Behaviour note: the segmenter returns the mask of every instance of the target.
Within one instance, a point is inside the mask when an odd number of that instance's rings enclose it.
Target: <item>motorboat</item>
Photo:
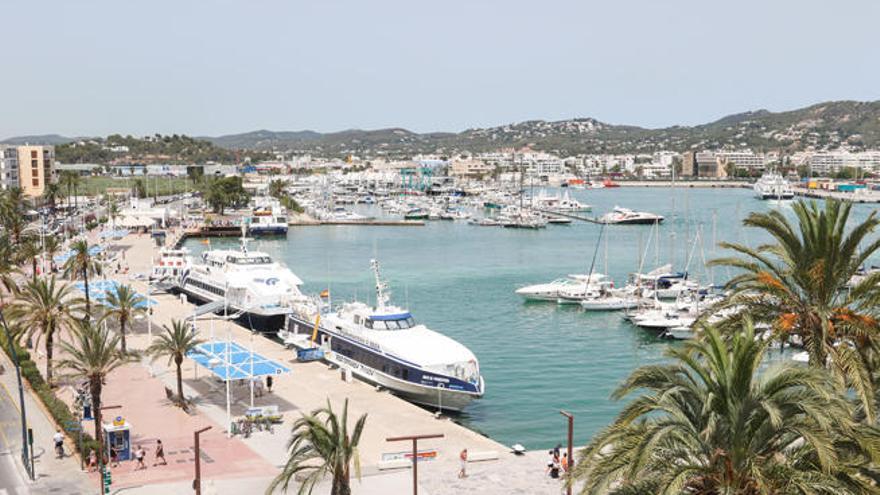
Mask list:
[[[179,289],[191,298],[208,303],[221,303],[217,309],[245,323],[254,330],[265,331],[274,331],[283,326],[290,311],[289,306],[290,302],[304,297],[299,288],[303,283],[290,269],[274,261],[268,253],[248,250],[245,226],[242,227],[239,250],[219,249],[203,251],[197,263],[191,257],[180,278]]]
[[[794,195],[794,190],[788,181],[779,173],[772,171],[768,171],[763,174],[753,186],[756,198],[763,200],[784,200],[793,199]]]
[[[382,387],[412,402],[440,410],[461,411],[472,401],[483,396],[485,387],[477,359],[469,349],[460,343],[415,321],[409,310],[390,304],[390,294],[386,282],[381,278],[379,264],[375,259],[371,263],[376,283],[376,306],[372,307],[362,302],[346,302],[334,312],[324,305],[320,314],[314,311],[314,305],[294,305],[285,331],[278,336],[293,343],[309,340],[305,335],[314,335],[313,341],[324,350],[324,360],[351,371],[359,379]]]
[[[555,302],[560,297],[560,293],[570,290],[574,291],[583,287],[585,283],[587,275],[570,274],[565,277],[557,279],[547,283],[530,285],[518,288],[515,293],[527,300],[536,301],[551,301]]]
[[[619,225],[648,224],[655,224],[662,223],[664,217],[660,215],[647,212],[642,212],[616,206],[612,211],[598,218],[599,223]]]

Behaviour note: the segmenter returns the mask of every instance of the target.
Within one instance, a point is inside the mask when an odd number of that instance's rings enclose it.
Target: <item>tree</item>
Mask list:
[[[8,233],[13,245],[17,246],[21,240],[22,234],[27,226],[27,222],[25,218],[25,201],[20,188],[13,188],[0,193],[0,224],[2,224],[3,230]]]
[[[715,327],[704,327],[702,338],[667,350],[673,363],[640,367],[612,394],[617,400],[638,391],[642,392],[622,410],[615,422],[599,433],[581,453],[581,462],[574,468],[573,479],[584,481],[583,493],[756,494],[821,493],[856,494],[879,492],[873,482],[876,447],[880,446],[875,430],[852,419],[851,405],[837,390],[833,377],[824,369],[782,362],[761,372],[767,341],[756,339],[751,323],[747,322],[727,340]]]
[[[134,320],[136,316],[145,312],[144,307],[147,303],[147,299],[139,294],[128,285],[117,285],[114,290],[106,292],[106,299],[104,304],[106,308],[102,318],[112,318],[116,319],[119,325],[121,340],[121,352],[127,353],[126,338],[126,328],[128,324]]]
[[[286,189],[288,186],[288,182],[284,180],[278,179],[270,181],[268,188],[269,195],[277,199],[285,197],[286,193]]]
[[[52,212],[54,212],[56,208],[56,203],[59,199],[63,197],[63,193],[59,184],[54,182],[49,182],[44,189],[43,193],[43,197],[44,201],[48,204]]]
[[[37,268],[38,260],[42,253],[38,239],[34,237],[26,237],[22,243],[18,247],[15,253],[17,259],[20,264],[27,263],[31,264],[32,274],[32,279],[36,281],[37,275]]]
[[[328,401],[327,406],[304,415],[294,423],[291,438],[288,444],[289,457],[282,471],[272,482],[266,493],[270,494],[280,487],[285,492],[291,481],[300,473],[307,475],[296,492],[300,495],[311,493],[316,483],[328,474],[332,476],[331,495],[350,495],[350,470],[353,463],[356,476],[360,477],[360,464],[358,452],[358,445],[367,417],[365,413],[356,422],[351,435],[349,435],[347,418],[348,412],[348,399],[344,404],[341,418],[337,417]]]
[[[54,257],[57,255],[61,248],[61,242],[56,235],[46,235],[43,240],[43,252],[47,259],[51,265],[51,271],[54,271],[55,264]]]
[[[205,341],[198,338],[195,329],[188,326],[185,322],[171,319],[171,327],[163,326],[164,333],[157,336],[155,341],[149,346],[146,352],[155,359],[167,356],[169,364],[173,361],[176,367],[176,378],[178,399],[182,405],[185,401],[183,391],[181,366],[186,355],[196,350],[197,346]]]
[[[244,189],[241,177],[224,177],[211,179],[204,186],[204,200],[211,206],[215,213],[223,214],[226,207],[233,206],[240,206],[247,203],[249,196]]]
[[[721,243],[722,247],[730,249],[741,255],[710,261],[711,266],[728,266],[741,271],[726,284],[730,292],[719,307],[740,307],[739,315],[749,314],[757,322],[769,324],[774,337],[783,342],[795,337],[802,341],[809,355],[810,365],[818,367],[829,367],[836,376],[854,390],[866,409],[867,418],[873,422],[875,417],[874,394],[866,353],[879,344],[877,320],[872,316],[878,296],[880,273],[867,276],[848,288],[861,266],[880,248],[880,240],[867,241],[880,222],[873,211],[864,222],[849,226],[850,203],[828,200],[821,210],[816,202],[798,202],[792,207],[798,223],[793,226],[784,215],[776,210],[765,213],[751,213],[744,221],[745,226],[760,228],[774,238],[775,243],[752,248],[737,243]]]
[[[146,188],[143,179],[139,178],[134,181],[132,189],[134,194],[137,198],[147,198],[147,193]]]
[[[104,450],[101,429],[102,422],[101,399],[103,386],[109,374],[120,367],[134,360],[134,356],[125,354],[117,349],[120,336],[112,334],[108,329],[95,325],[88,319],[78,320],[72,331],[73,337],[72,342],[62,342],[61,346],[67,356],[59,363],[59,367],[65,371],[65,377],[76,380],[84,380],[88,383],[94,417],[95,431],[95,437],[98,443],[98,451],[103,454]]]
[[[72,254],[64,264],[64,276],[69,279],[72,280],[82,277],[84,284],[86,318],[91,318],[91,312],[89,286],[89,275],[99,275],[101,272],[101,265],[92,257],[87,240],[82,239],[75,242],[71,245]]]
[[[38,346],[42,338],[46,355],[46,381],[51,386],[53,382],[53,360],[55,337],[61,332],[71,327],[74,320],[73,313],[77,308],[78,304],[74,297],[70,286],[62,284],[57,284],[56,279],[53,275],[51,278],[35,278],[17,290],[15,297],[10,309],[10,315],[22,332],[19,336]]]

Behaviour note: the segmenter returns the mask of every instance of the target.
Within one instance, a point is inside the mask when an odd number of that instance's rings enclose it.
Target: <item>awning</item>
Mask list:
[[[143,216],[125,216],[119,221],[119,225],[129,228],[146,227],[152,226],[155,222],[155,220],[151,218]]]
[[[210,371],[216,376],[225,381],[244,380],[259,377],[290,373],[290,369],[283,365],[245,348],[235,342],[227,341],[214,341],[201,344],[195,350],[186,355],[204,368]]]

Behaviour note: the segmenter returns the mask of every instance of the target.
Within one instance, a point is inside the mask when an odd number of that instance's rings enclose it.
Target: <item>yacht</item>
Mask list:
[[[248,250],[247,245],[249,240],[245,235],[244,225],[239,250],[216,249],[202,252],[199,264],[190,259],[179,281],[179,290],[192,298],[209,303],[224,303],[217,309],[238,318],[253,330],[274,331],[283,326],[290,311],[291,302],[304,297],[300,291],[302,281],[286,267],[274,261],[267,253]]]
[[[606,214],[599,218],[598,221],[605,224],[621,224],[625,225],[640,224],[653,224],[660,223],[664,220],[663,216],[647,212],[642,212],[620,207],[615,207],[612,212]]]
[[[382,387],[412,402],[441,410],[460,411],[473,400],[482,397],[485,387],[477,359],[467,347],[415,321],[411,313],[407,310],[390,304],[390,295],[386,282],[381,279],[379,263],[372,259],[371,264],[376,282],[376,308],[361,302],[345,303],[335,311],[316,312],[314,304],[295,304],[285,330],[278,334],[283,341],[294,343],[311,341],[323,349],[325,360],[350,371],[360,379]]]
[[[647,296],[654,296],[659,299],[675,299],[686,292],[698,289],[698,284],[688,280],[688,274],[685,272],[673,272],[671,264],[667,264],[659,267],[647,273],[636,273],[630,274],[629,281],[627,287],[634,290],[638,289],[642,289]]]
[[[790,184],[780,173],[769,171],[762,175],[758,181],[754,185],[754,189],[756,197],[763,200],[774,199],[785,200],[794,198],[794,192]]]
[[[588,275],[570,274],[564,278],[560,278],[547,283],[530,285],[518,288],[515,293],[527,300],[536,301],[549,301],[556,302],[560,295],[560,293],[583,288]]]

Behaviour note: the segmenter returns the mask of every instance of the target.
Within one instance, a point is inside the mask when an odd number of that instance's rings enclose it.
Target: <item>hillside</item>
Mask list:
[[[660,150],[684,151],[691,149],[750,148],[758,151],[771,150],[795,151],[809,149],[833,149],[845,144],[852,148],[880,148],[880,102],[835,101],[786,112],[754,111],[727,116],[708,124],[650,129],[633,126],[609,124],[590,118],[583,118],[551,122],[535,120],[487,128],[470,129],[457,133],[417,133],[401,128],[370,130],[355,129],[323,134],[311,131],[280,132],[265,130],[216,137],[154,136],[135,138],[116,135],[85,141],[54,135],[9,138],[4,143],[58,144],[59,161],[90,162],[134,161],[172,163],[228,162],[248,156],[255,160],[270,158],[272,152],[296,152],[328,157],[343,157],[348,155],[405,157],[420,153],[453,154],[459,152],[475,152],[526,146],[563,155],[605,153],[647,153]],[[113,146],[129,146],[130,154],[110,151]]]
[[[623,153],[731,147],[749,147],[757,150],[778,149],[793,151],[811,148],[835,148],[844,143],[857,147],[880,148],[880,102],[837,101],[786,112],[772,112],[761,110],[728,116],[711,123],[695,126],[677,126],[655,129],[605,123],[589,118],[550,122],[537,120],[481,129],[469,129],[459,133],[434,133],[420,134],[398,128],[367,131],[355,130],[321,134],[312,131],[292,132],[259,131],[254,133],[205,138],[221,147],[231,143],[240,148],[285,151],[298,151],[331,156],[357,155],[362,156],[391,155],[409,155],[419,153],[454,153],[460,151],[486,151],[504,147],[529,145],[536,149],[558,152],[565,155],[583,153]]]

